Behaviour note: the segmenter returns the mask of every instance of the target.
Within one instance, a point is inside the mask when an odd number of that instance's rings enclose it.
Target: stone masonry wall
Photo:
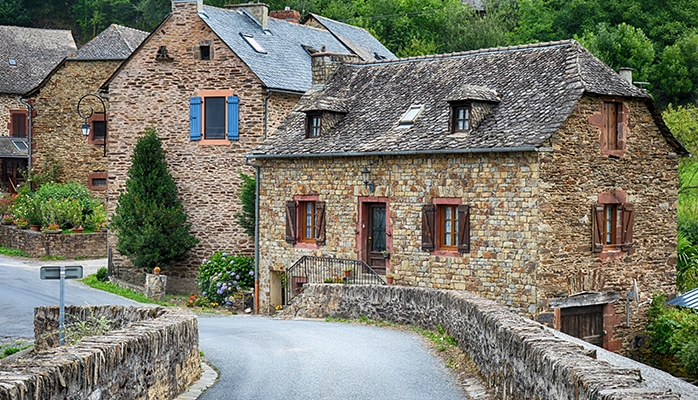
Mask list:
[[[361,258],[357,250],[363,227],[358,220],[359,200],[387,202],[387,249],[391,256],[388,260],[388,273],[395,275],[395,283],[401,285],[466,290],[515,308],[523,315],[533,315],[536,303],[535,278],[537,215],[536,201],[538,172],[537,154],[506,153],[451,155],[317,158],[286,160],[260,159],[256,161],[261,166],[260,209],[260,310],[267,310],[270,304],[271,288],[270,270],[278,271],[288,268],[304,255],[357,259]],[[439,197],[457,198],[470,205],[471,251],[463,256],[433,255],[421,250],[422,206]],[[290,245],[285,240],[285,203],[296,195],[318,195],[326,209],[326,245],[313,249]],[[373,198],[362,182],[360,171],[368,166],[376,186]]]
[[[558,338],[538,323],[516,315],[500,305],[465,292],[394,286],[356,285],[321,285],[311,284],[305,286],[304,293],[290,306],[283,311],[284,315],[313,318],[357,318],[361,316],[431,329],[439,325],[456,338],[458,345],[473,361],[484,379],[500,399],[612,400],[655,399],[678,399],[679,395],[648,388],[638,370],[616,367],[595,359],[595,354],[574,343]]]
[[[600,153],[600,129],[589,124],[589,117],[601,112],[602,98],[595,96],[584,96],[570,117],[552,139],[552,152],[541,152],[540,183],[540,237],[539,262],[536,268],[538,287],[538,306],[543,322],[549,322],[552,310],[547,309],[548,299],[567,296],[584,291],[609,292],[621,292],[623,300],[615,303],[616,323],[613,334],[616,339],[621,339],[624,350],[628,350],[635,333],[645,327],[648,304],[638,309],[633,304],[630,329],[625,327],[625,292],[633,288],[633,279],[637,280],[642,303],[659,291],[670,295],[675,292],[677,187],[677,158],[657,128],[644,102],[640,100],[625,101],[628,111],[628,134],[624,157],[612,158]],[[592,205],[596,203],[598,194],[617,189],[627,192],[627,201],[634,204],[633,251],[608,258],[591,251],[592,233]]]
[[[27,108],[18,102],[18,95],[14,94],[0,94],[0,136],[10,136],[9,126],[10,120],[10,110],[20,110],[27,111]]]
[[[37,258],[47,256],[61,256],[67,258],[75,258],[82,257],[91,258],[106,257],[107,254],[106,243],[107,232],[102,232],[74,234],[46,234],[34,231],[18,229],[14,226],[0,225],[0,245],[7,247],[21,250],[25,252],[31,257]]]
[[[121,63],[121,61],[82,61],[72,60],[64,63],[49,79],[35,97],[34,139],[35,146],[34,159],[34,166],[37,172],[45,170],[48,162],[58,162],[59,170],[57,179],[61,182],[73,180],[89,188],[89,175],[95,173],[107,173],[107,162],[102,144],[90,144],[81,132],[81,125],[85,122],[77,113],[78,100],[86,94],[96,94],[99,88]],[[88,97],[81,103],[81,112],[85,115],[89,114],[90,106],[96,112],[103,112],[102,104],[95,97]],[[93,195],[103,201],[106,201],[106,190],[92,190]],[[109,106],[105,100],[107,110]],[[108,137],[110,129],[108,125]]]
[[[83,318],[93,315],[97,317],[104,315],[124,327],[101,336],[86,337],[75,346],[36,349],[33,356],[20,359],[11,364],[0,366],[0,400],[17,400],[40,399],[45,400],[74,399],[109,400],[156,399],[169,400],[182,393],[184,389],[199,378],[201,373],[198,340],[198,326],[196,316],[188,310],[157,307],[98,306],[94,307],[66,307],[66,315],[79,315]],[[53,332],[57,329],[58,307],[35,308],[35,335],[40,338],[44,332]]]
[[[119,194],[123,192],[135,143],[148,126],[154,126],[162,140],[170,172],[174,177],[186,212],[192,225],[192,233],[201,241],[191,252],[188,260],[164,268],[168,277],[168,292],[192,293],[197,290],[195,280],[200,260],[219,250],[251,255],[255,243],[236,222],[235,214],[241,211],[238,198],[241,171],[254,177],[254,170],[244,164],[244,156],[262,142],[264,134],[264,100],[267,94],[259,80],[241,60],[224,44],[198,16],[196,2],[175,2],[173,13],[121,70],[109,86],[110,111],[109,172],[109,214],[114,212]],[[189,99],[206,91],[223,91],[239,96],[239,140],[217,145],[189,140]],[[274,93],[269,101],[269,133],[275,128],[299,99],[295,96]],[[203,41],[212,41],[212,60],[199,60],[194,57],[196,47]],[[166,46],[171,60],[155,59],[160,46]],[[131,273],[122,274],[121,279],[137,281],[143,276],[136,271]],[[129,266],[128,260],[114,251],[114,264]],[[116,238],[110,236],[109,247],[115,249]]]

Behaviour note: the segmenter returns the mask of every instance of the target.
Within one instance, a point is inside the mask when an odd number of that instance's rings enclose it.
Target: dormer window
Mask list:
[[[399,126],[404,126],[406,127],[412,125],[424,108],[424,105],[412,105],[408,111],[402,116],[399,122]]]
[[[322,117],[320,112],[307,113],[306,137],[311,138],[316,138],[321,136],[322,128]]]
[[[471,128],[470,115],[470,104],[453,104],[451,109],[452,121],[452,133],[458,133],[469,132]]]

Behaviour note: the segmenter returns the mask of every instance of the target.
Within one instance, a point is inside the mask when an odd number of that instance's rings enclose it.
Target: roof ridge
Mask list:
[[[362,27],[353,25],[340,21],[330,18],[314,13],[309,13],[309,14],[322,19],[331,21],[340,24],[347,26],[351,28],[363,30],[367,32],[368,32],[368,30]]]
[[[516,51],[522,51],[549,48],[571,45],[577,41],[568,38],[567,40],[544,42],[520,45],[478,49],[461,52],[457,52],[438,54],[417,56],[395,59],[379,60],[363,61],[347,62],[347,64],[365,65],[398,63],[416,61],[432,60],[452,58],[458,58],[475,55],[484,54],[500,53]]]

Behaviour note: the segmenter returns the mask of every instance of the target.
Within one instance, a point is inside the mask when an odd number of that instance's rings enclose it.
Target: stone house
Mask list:
[[[33,123],[33,133],[34,151],[33,155],[34,169],[39,173],[54,164],[57,166],[57,180],[63,182],[72,180],[80,183],[91,190],[96,197],[106,201],[107,175],[106,140],[108,140],[105,113],[108,114],[108,100],[99,98],[99,88],[140,44],[149,33],[118,25],[111,25],[73,54],[66,58],[33,90],[25,95],[33,101],[36,114]],[[88,123],[90,127],[89,137],[84,137],[81,130],[82,123]],[[78,102],[87,95],[80,104],[81,112],[88,120],[82,119],[77,110]]]
[[[173,0],[171,12],[153,32],[103,86],[108,92],[110,106],[108,156],[108,209],[110,214],[114,212],[119,194],[123,191],[136,141],[149,126],[155,127],[163,143],[167,161],[192,226],[192,233],[200,240],[188,260],[177,265],[162,266],[168,278],[168,292],[195,292],[197,271],[202,259],[219,250],[250,255],[255,245],[237,223],[235,214],[241,211],[238,198],[238,190],[242,181],[238,173],[254,174],[254,169],[245,165],[244,155],[260,144],[291,110],[311,84],[311,53],[323,50],[355,56],[357,52],[343,43],[350,41],[372,57],[395,58],[389,51],[363,29],[343,25],[341,33],[299,24],[299,13],[291,10],[269,13],[266,5],[260,3],[235,5],[225,9],[208,6],[197,0]],[[113,250],[113,269],[118,278],[142,285],[145,271],[131,269],[126,259]],[[116,237],[110,235],[108,247],[115,250]]]
[[[14,191],[17,185],[24,180],[19,171],[29,166],[29,133],[32,121],[29,117],[28,104],[21,104],[22,96],[33,89],[65,58],[77,50],[70,30],[57,30],[30,28],[11,26],[0,26],[0,53],[3,57],[0,61],[0,128],[0,137],[14,137],[7,144],[12,147],[3,145],[0,154],[0,184],[2,191]]]
[[[395,60],[348,63],[337,62],[331,53],[313,55],[323,72],[334,71],[325,82],[318,81],[272,136],[248,156],[259,166],[259,257],[261,309],[282,303],[282,282],[308,282],[311,276],[296,276],[294,264],[306,262],[303,256],[362,260],[380,275],[394,275],[396,284],[468,291],[504,304],[531,318],[614,351],[630,346],[635,333],[646,324],[647,299],[655,292],[674,293],[676,250],[677,161],[686,151],[669,132],[648,93],[619,76],[575,41],[555,42]],[[633,302],[626,320],[626,296],[637,281],[642,307]]]

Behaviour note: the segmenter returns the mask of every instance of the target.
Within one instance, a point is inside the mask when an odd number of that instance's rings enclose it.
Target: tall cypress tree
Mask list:
[[[136,145],[126,184],[126,191],[119,196],[115,213],[110,225],[115,229],[118,240],[117,251],[129,257],[133,265],[149,272],[157,265],[164,270],[170,262],[185,260],[189,250],[198,243],[198,239],[190,234],[191,225],[187,221],[187,216],[178,197],[176,184],[168,171],[162,146],[154,128],[147,128],[144,136],[139,139]]]

